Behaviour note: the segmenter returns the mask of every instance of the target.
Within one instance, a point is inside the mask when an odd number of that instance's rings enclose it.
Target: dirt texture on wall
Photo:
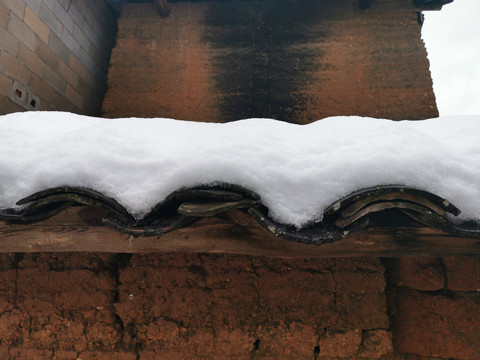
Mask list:
[[[260,1],[193,2],[171,4],[171,14],[165,18],[160,17],[153,4],[128,4],[123,7],[116,45],[113,51],[108,77],[108,91],[103,104],[104,117],[168,117],[187,120],[222,122],[253,117],[266,117],[297,123],[308,123],[331,115],[357,115],[396,119],[418,119],[438,116],[426,52],[420,33],[416,10],[410,1],[400,0],[386,1],[374,0],[368,9],[360,9],[357,0],[322,0],[280,1],[266,0]]]
[[[189,254],[180,253],[139,255],[87,253],[43,253],[39,254],[0,254],[0,359],[318,359],[410,359],[480,359],[480,336],[475,319],[480,310],[480,258],[360,259],[277,259],[235,255]]]

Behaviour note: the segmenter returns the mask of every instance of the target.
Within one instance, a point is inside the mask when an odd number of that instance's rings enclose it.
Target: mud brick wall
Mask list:
[[[0,115],[17,111],[32,110],[54,110],[69,111],[82,114],[99,115],[102,101],[106,88],[106,75],[116,32],[116,20],[103,1],[89,0],[0,0]]]
[[[361,10],[357,0],[314,0],[265,1],[242,1],[174,3],[169,18],[160,18],[153,4],[128,4],[123,7],[116,46],[113,51],[108,78],[108,90],[103,106],[104,117],[140,116],[147,117],[170,117],[180,119],[221,122],[253,117],[267,117],[298,123],[306,123],[332,115],[358,115],[399,119],[418,119],[438,116],[431,81],[426,51],[420,36],[421,27],[417,20],[417,13],[410,0],[373,0],[369,9]]]
[[[392,330],[395,335],[397,350],[402,353],[415,355],[419,357],[447,359],[475,359],[480,358],[480,333],[478,325],[477,315],[480,310],[480,258],[411,258],[391,259],[385,262],[390,281],[388,293]]]
[[[306,359],[315,360],[352,359],[415,360],[450,359],[480,359],[480,337],[476,315],[480,310],[480,258],[358,259],[274,259],[235,255],[179,254],[150,254],[146,255],[71,253],[46,254],[0,254],[0,359],[7,359],[223,359]]]

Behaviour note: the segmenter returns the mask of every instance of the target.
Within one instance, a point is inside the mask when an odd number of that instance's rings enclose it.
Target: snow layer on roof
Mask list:
[[[159,118],[155,119],[126,118],[122,119],[101,119],[60,112],[27,112],[0,116],[0,208],[13,208],[18,200],[35,192],[63,185],[87,187],[114,198],[136,217],[143,217],[160,201],[177,189],[218,182],[237,184],[257,192],[274,220],[299,227],[321,219],[327,206],[354,191],[378,185],[398,184],[429,191],[447,199],[462,210],[461,220],[480,219],[480,116],[446,117],[420,121],[401,121],[356,117],[331,117],[306,125],[296,125],[268,119],[249,119],[224,124],[202,123]]]

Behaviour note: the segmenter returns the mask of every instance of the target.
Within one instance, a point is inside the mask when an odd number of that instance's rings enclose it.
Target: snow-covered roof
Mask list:
[[[30,202],[50,196],[69,193],[84,199],[110,199],[109,206],[121,209],[130,223],[139,223],[156,211],[176,194],[194,188],[217,191],[222,202],[238,203],[231,208],[254,209],[250,212],[266,225],[294,232],[317,225],[336,207],[351,205],[352,200],[341,204],[339,200],[364,189],[380,189],[380,193],[414,193],[402,199],[403,203],[423,204],[413,199],[418,195],[445,209],[439,216],[455,224],[480,219],[480,116],[448,117],[417,121],[401,121],[356,117],[332,117],[307,125],[296,125],[268,119],[248,119],[224,124],[202,123],[156,118],[101,119],[60,112],[27,112],[0,116],[0,217],[22,217]],[[48,189],[52,192],[17,203],[28,196]],[[386,196],[369,203],[396,200]],[[462,212],[457,216],[449,205],[454,204]],[[188,216],[188,204],[179,212]],[[205,192],[199,198],[210,198]],[[436,208],[432,205],[427,205],[428,211]],[[192,216],[198,216],[198,205]],[[375,191],[368,196],[379,196]]]

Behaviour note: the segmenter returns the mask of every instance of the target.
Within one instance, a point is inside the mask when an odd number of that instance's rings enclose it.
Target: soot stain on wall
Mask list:
[[[314,79],[312,75],[316,69],[321,52],[319,47],[311,44],[319,43],[328,34],[321,26],[322,18],[328,17],[329,1],[276,2],[271,0],[259,2],[226,2],[209,8],[205,17],[205,29],[202,40],[215,50],[214,65],[217,70],[215,78],[218,93],[222,94],[219,106],[225,121],[230,121],[253,117],[266,117],[296,123],[299,113],[305,109],[306,97],[306,88]]]

